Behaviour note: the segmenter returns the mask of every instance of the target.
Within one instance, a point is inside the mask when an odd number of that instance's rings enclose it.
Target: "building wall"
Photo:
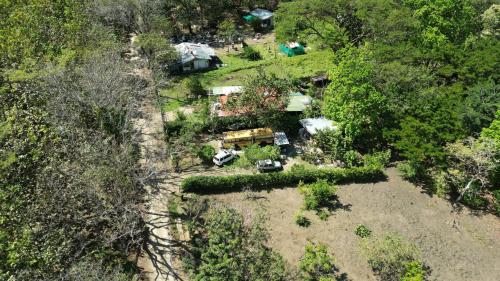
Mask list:
[[[184,71],[182,72],[187,72],[199,70],[208,68],[209,66],[209,60],[197,59],[188,63],[183,64],[182,70]]]

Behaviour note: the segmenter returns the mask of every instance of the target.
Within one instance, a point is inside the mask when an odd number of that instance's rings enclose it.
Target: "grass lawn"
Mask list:
[[[252,43],[252,47],[260,52],[263,59],[258,61],[250,61],[239,57],[239,55],[232,53],[228,54],[224,49],[218,51],[220,58],[225,66],[218,69],[201,73],[191,74],[199,78],[203,86],[207,89],[217,86],[227,86],[242,85],[249,75],[254,75],[258,72],[272,73],[281,78],[303,78],[326,72],[333,67],[333,52],[330,50],[306,50],[306,54],[294,57],[287,57],[280,53],[275,44],[257,43]],[[165,111],[172,111],[183,105],[182,101],[186,99],[186,92],[183,88],[182,81],[190,76],[178,76],[174,87],[162,89],[159,94],[164,97],[169,97],[168,101],[169,105],[164,106]]]

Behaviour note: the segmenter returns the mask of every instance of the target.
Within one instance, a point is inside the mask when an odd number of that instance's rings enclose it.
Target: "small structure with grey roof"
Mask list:
[[[174,46],[175,50],[179,53],[180,59],[177,63],[170,67],[170,70],[173,72],[182,73],[208,69],[215,66],[215,62],[217,61],[217,57],[214,49],[205,44],[201,44],[184,42]]]
[[[305,118],[307,119],[302,119],[298,121],[302,125],[303,129],[299,130],[301,136],[305,138],[310,138],[308,137],[313,136],[319,132],[317,131],[326,130],[336,130],[337,126],[335,125],[334,121],[324,118]]]
[[[234,93],[241,93],[243,90],[243,86],[223,86],[219,87],[214,87],[209,91],[209,95],[217,96],[233,94]]]
[[[287,106],[286,109],[287,112],[302,112],[311,104],[312,100],[313,99],[309,96],[303,95],[302,93],[298,92],[294,93],[290,93],[289,96],[289,101]]]
[[[269,28],[274,26],[274,16],[272,12],[268,10],[257,8],[252,11],[247,15],[243,17],[246,21],[250,22],[255,19],[259,19],[262,23],[262,27],[266,28],[269,27]]]

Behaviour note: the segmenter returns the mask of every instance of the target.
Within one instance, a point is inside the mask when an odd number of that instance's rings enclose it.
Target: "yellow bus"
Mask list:
[[[222,144],[223,148],[232,148],[230,147],[238,148],[242,148],[248,146],[252,144],[266,145],[274,143],[274,139],[273,132],[271,128],[258,128],[256,129],[244,130],[236,131],[232,131],[224,132],[223,137]]]

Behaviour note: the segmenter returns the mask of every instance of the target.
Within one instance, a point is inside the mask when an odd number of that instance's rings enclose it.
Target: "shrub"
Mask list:
[[[362,238],[365,238],[371,236],[372,231],[367,227],[364,225],[361,224],[356,227],[355,232],[356,235]]]
[[[306,210],[319,210],[320,208],[329,206],[335,198],[336,188],[334,185],[329,183],[325,180],[318,180],[317,182],[309,184],[299,183],[299,190],[304,196],[304,206]]]
[[[405,162],[397,165],[397,168],[400,173],[401,176],[405,179],[411,181],[415,180],[417,177],[417,170],[415,166],[407,162]]]
[[[423,268],[422,263],[419,259],[420,253],[418,249],[415,245],[405,241],[402,237],[393,234],[379,238],[367,239],[362,241],[361,246],[364,252],[368,256],[368,261],[375,273],[379,276],[381,280],[392,281],[401,281],[406,275],[411,276],[415,276],[417,264],[420,264],[420,268]],[[413,279],[405,279],[409,281]]]
[[[320,220],[325,221],[327,220],[330,214],[328,214],[330,213],[324,210],[319,210],[317,213],[317,214],[320,219]]]
[[[442,171],[441,171],[432,176],[433,181],[432,179],[433,190],[436,194],[437,196],[441,198],[445,198],[451,192],[451,188],[446,178],[446,173]]]
[[[410,261],[412,262],[407,262],[403,264],[404,266],[404,276],[402,276],[401,281],[424,281],[426,276],[426,272],[423,265],[420,261]]]
[[[343,161],[346,165],[348,167],[360,166],[362,162],[362,156],[358,151],[352,150],[348,150],[350,151],[346,151],[342,158]]]
[[[300,211],[296,213],[295,218],[295,223],[300,226],[303,227],[307,227],[311,224],[310,220],[306,217],[305,216],[302,211]]]
[[[262,160],[268,159],[275,160],[279,159],[280,154],[280,150],[278,146],[267,146],[261,147],[257,144],[254,144],[249,146],[244,149],[245,156],[252,164],[256,164],[257,161]]]
[[[390,161],[391,154],[391,150],[385,150],[387,151],[376,152],[371,154],[367,154],[363,156],[363,164],[366,166],[370,166],[382,169],[382,168],[387,167]]]
[[[498,216],[499,214],[500,216],[500,188],[499,190],[495,190],[492,192],[495,199],[494,206],[495,210]]]
[[[205,163],[211,163],[212,160],[216,153],[215,149],[212,146],[208,145],[203,145],[198,152],[198,157]]]
[[[262,59],[261,54],[256,50],[250,46],[245,46],[243,50],[242,57],[251,61],[257,61]]]
[[[328,253],[327,247],[323,244],[315,243],[308,241],[305,247],[305,254],[301,259],[299,263],[299,267],[301,274],[301,280],[308,281],[314,281],[318,280],[325,281],[329,281],[338,280],[336,274],[338,272],[338,268],[335,266],[333,257],[330,255]]]
[[[384,179],[385,176],[382,170],[365,167],[357,167],[345,169],[340,168],[326,169],[308,168],[298,165],[294,165],[290,171],[284,172],[245,175],[213,176],[194,176],[184,179],[181,184],[182,192],[205,193],[216,193],[232,191],[240,191],[244,186],[257,190],[283,187],[296,185],[300,182],[307,183],[311,183],[323,179],[330,182],[340,183],[353,182],[364,182]]]
[[[199,79],[195,76],[191,76],[183,81],[183,84],[187,91],[188,91],[189,95],[195,97],[199,95],[205,95],[206,93]]]

